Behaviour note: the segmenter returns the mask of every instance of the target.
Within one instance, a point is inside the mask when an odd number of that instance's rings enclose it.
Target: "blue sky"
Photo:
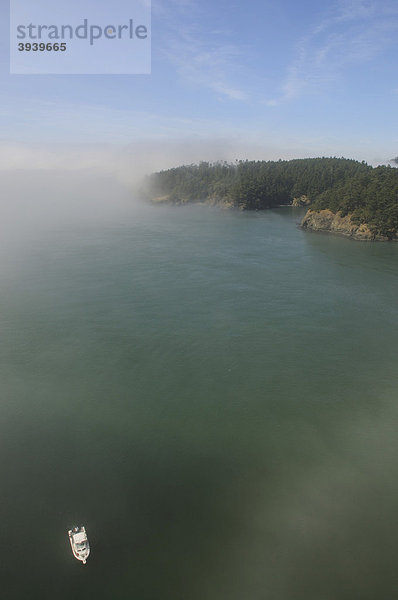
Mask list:
[[[396,0],[281,0],[277,2],[253,0],[153,0],[152,5],[152,75],[9,75],[8,31],[9,15],[5,1],[1,4],[0,120],[0,142],[3,148],[73,146],[96,148],[127,146],[131,148],[183,148],[174,160],[217,158],[290,158],[294,156],[342,155],[366,160],[373,163],[385,161],[398,154],[397,110],[398,106],[398,5]],[[96,0],[98,6],[109,0]]]

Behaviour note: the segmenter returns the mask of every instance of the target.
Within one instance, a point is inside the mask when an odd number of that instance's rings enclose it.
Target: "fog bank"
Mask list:
[[[89,170],[111,175],[124,184],[130,185],[137,182],[141,177],[154,171],[197,162],[224,160],[231,162],[242,159],[255,160],[271,160],[301,158],[332,155],[340,156],[342,152],[337,152],[332,148],[325,148],[323,152],[317,152],[308,147],[285,147],[273,142],[264,141],[263,143],[244,141],[237,136],[228,138],[188,138],[176,140],[158,140],[154,139],[138,140],[128,145],[106,144],[22,144],[4,142],[0,144],[0,171],[31,170],[47,171],[51,170],[74,171]],[[370,158],[359,155],[344,154],[346,158],[365,159],[373,165],[388,161],[387,157]]]

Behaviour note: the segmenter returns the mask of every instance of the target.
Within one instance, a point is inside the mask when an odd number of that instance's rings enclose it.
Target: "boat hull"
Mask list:
[[[86,531],[84,526],[80,527],[76,526],[69,530],[68,533],[72,551],[76,559],[86,564],[87,559],[90,553],[90,548],[88,540]]]

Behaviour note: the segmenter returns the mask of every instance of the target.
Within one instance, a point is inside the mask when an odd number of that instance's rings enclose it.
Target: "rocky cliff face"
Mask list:
[[[301,228],[315,231],[328,232],[348,237],[352,239],[370,241],[376,240],[383,241],[388,241],[387,237],[372,233],[366,224],[356,224],[352,222],[350,214],[342,218],[340,213],[335,214],[329,210],[322,210],[318,212],[308,210],[304,218],[301,223]]]

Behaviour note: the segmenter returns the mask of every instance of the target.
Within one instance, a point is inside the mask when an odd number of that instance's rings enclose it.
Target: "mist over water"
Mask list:
[[[145,206],[111,176],[88,171],[39,173],[2,174],[0,193],[0,365],[0,470],[3,492],[0,496],[0,572],[4,599],[101,598],[241,600],[323,600],[393,598],[397,585],[396,567],[398,488],[397,396],[398,244],[355,244],[346,240],[303,232],[296,227],[302,212],[288,208],[256,213],[229,212],[201,207],[174,208]],[[80,565],[72,556],[66,531],[74,524],[85,524],[93,551],[86,565]]]

